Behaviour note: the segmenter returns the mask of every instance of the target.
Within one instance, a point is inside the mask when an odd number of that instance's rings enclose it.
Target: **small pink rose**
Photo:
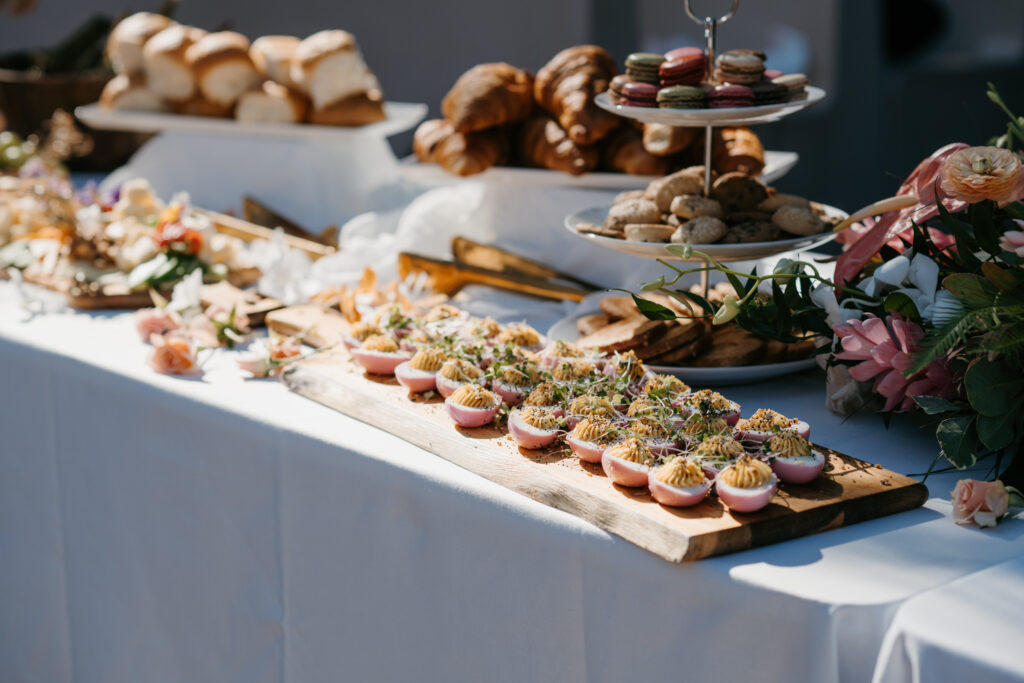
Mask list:
[[[963,479],[957,483],[952,493],[953,509],[953,519],[956,524],[965,525],[975,524],[980,527],[996,526],[999,520],[1007,511],[1009,504],[1009,493],[1001,481],[983,482],[971,479]]]
[[[257,378],[262,378],[268,376],[270,369],[267,358],[260,356],[251,356],[253,357],[237,358],[236,362],[239,368],[243,371],[248,372]]]
[[[158,372],[165,374],[173,374],[180,375],[201,373],[198,363],[196,348],[194,344],[187,334],[173,332],[166,335],[153,335],[150,340],[153,347],[149,360],[149,365]]]
[[[139,309],[135,315],[134,320],[136,329],[143,341],[148,343],[152,335],[163,335],[173,331],[182,329],[184,324],[180,316],[175,312],[160,308]]]

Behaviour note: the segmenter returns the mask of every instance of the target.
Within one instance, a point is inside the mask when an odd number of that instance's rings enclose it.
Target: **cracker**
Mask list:
[[[666,327],[665,321],[656,321],[636,315],[611,324],[579,339],[576,344],[582,348],[592,348],[603,352],[624,351],[634,349],[642,345],[656,333],[661,333]]]
[[[670,323],[667,330],[662,334],[655,338],[650,339],[647,343],[635,350],[636,355],[643,360],[668,353],[685,345],[689,345],[700,337],[704,335],[705,330],[700,320],[689,318],[682,318]]]

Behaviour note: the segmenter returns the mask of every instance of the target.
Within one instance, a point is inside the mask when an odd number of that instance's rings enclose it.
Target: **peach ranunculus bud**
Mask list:
[[[153,335],[150,340],[153,348],[148,364],[156,371],[164,374],[187,375],[202,374],[199,366],[195,344],[187,334],[174,332],[164,335]]]
[[[953,509],[953,519],[956,524],[965,525],[975,524],[980,527],[995,526],[1008,509],[1010,496],[1002,481],[983,482],[971,479],[963,479],[957,483],[952,493]]]
[[[941,188],[952,197],[970,203],[992,200],[1002,207],[1024,197],[1024,166],[1017,154],[1010,150],[988,146],[964,148],[947,157],[942,173]]]
[[[148,343],[152,335],[163,335],[176,330],[182,329],[184,325],[183,321],[177,313],[164,308],[139,309],[135,314],[134,319],[136,329],[143,341]]]

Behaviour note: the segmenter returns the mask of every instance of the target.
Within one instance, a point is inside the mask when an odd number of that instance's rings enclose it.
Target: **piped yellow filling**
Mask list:
[[[475,384],[465,384],[457,389],[452,393],[450,397],[453,402],[466,407],[475,408],[490,408],[497,404],[497,398],[495,394]]]
[[[773,437],[769,441],[769,452],[779,457],[785,458],[792,457],[810,456],[812,451],[811,447],[807,440],[794,432],[784,432]]]
[[[719,477],[726,484],[734,487],[747,489],[761,487],[770,481],[772,474],[770,466],[759,460],[754,459],[749,456],[743,456],[734,464],[722,471]]]
[[[608,455],[622,459],[631,462],[647,465],[653,461],[653,455],[647,446],[638,438],[628,438],[613,445],[607,450]]]
[[[410,367],[417,370],[429,372],[437,371],[441,368],[445,361],[445,354],[441,349],[435,348],[427,348],[419,350],[415,353],[410,362]]]
[[[366,350],[391,353],[399,351],[399,344],[389,337],[381,335],[371,335],[364,340],[360,347]]]
[[[690,488],[698,486],[704,482],[705,476],[703,469],[695,462],[682,457],[677,457],[653,471],[655,478],[664,483],[677,488]]]

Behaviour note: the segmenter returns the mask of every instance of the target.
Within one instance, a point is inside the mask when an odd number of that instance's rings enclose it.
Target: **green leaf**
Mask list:
[[[921,371],[934,360],[947,353],[962,342],[974,323],[977,316],[977,311],[964,310],[957,316],[939,328],[931,330],[918,345],[918,350],[913,356],[913,363],[904,375],[906,377],[911,377]]]
[[[1020,418],[1019,411],[1021,405],[1015,404],[1012,409],[998,416],[979,415],[977,422],[977,433],[982,443],[991,450],[997,451],[1007,447],[1012,443],[1015,435],[1016,423]]]
[[[973,271],[980,267],[981,261],[973,255],[978,246],[967,230],[967,226],[961,221],[950,214],[941,201],[936,201],[936,206],[941,221],[954,237],[957,247],[957,255],[967,269]],[[935,183],[936,196],[940,196],[938,184],[938,179]]]
[[[916,321],[920,321],[921,317],[913,300],[907,295],[901,292],[892,292],[883,300],[883,306],[886,311],[894,311],[899,313],[904,316]]]
[[[992,353],[1010,354],[1024,349],[1024,322],[1016,322],[1003,325],[984,335],[981,339],[981,349]]]
[[[995,417],[1002,415],[1024,390],[1024,378],[1000,361],[992,361],[982,358],[972,363],[965,374],[964,383],[971,406],[980,414]]]
[[[981,270],[984,275],[995,287],[1004,292],[1012,290],[1017,284],[1016,278],[1010,273],[992,262],[987,262],[982,264]]]
[[[652,320],[673,320],[679,317],[675,312],[665,306],[646,299],[641,298],[634,294],[630,294],[641,314]]]
[[[670,244],[665,247],[665,250],[669,253],[683,259],[689,259],[692,257],[693,251],[692,245],[686,244]]]
[[[955,273],[944,278],[942,282],[943,287],[949,291],[959,300],[967,306],[973,308],[979,308],[991,305],[995,295],[994,287],[985,279],[977,275],[969,273]]]
[[[959,410],[958,405],[946,399],[935,396],[920,395],[912,397],[918,405],[927,415],[932,415]]]
[[[691,301],[701,308],[703,314],[709,314],[713,309],[709,301],[702,296],[693,292],[686,290],[675,290],[669,292],[669,296],[685,305],[689,308]]]
[[[939,425],[936,432],[936,437],[942,450],[943,456],[952,464],[959,469],[964,469],[976,463],[977,438],[974,428],[974,416],[965,415],[945,419]]]
[[[970,206],[970,221],[973,228],[974,235],[982,249],[993,255],[999,255],[1002,251],[999,245],[999,238],[1001,231],[996,228],[993,215],[995,207],[995,203],[991,201],[983,201]]]

